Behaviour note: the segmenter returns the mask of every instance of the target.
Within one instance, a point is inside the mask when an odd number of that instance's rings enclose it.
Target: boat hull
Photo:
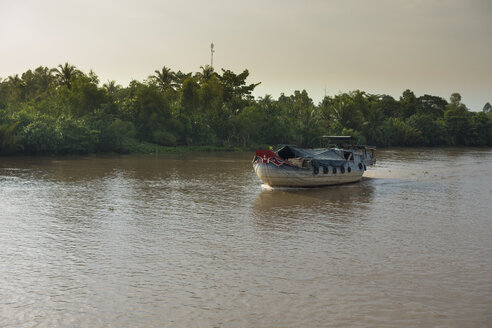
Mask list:
[[[347,169],[343,174],[339,169],[334,174],[331,168],[326,174],[322,169],[317,173],[313,172],[313,170],[285,165],[278,166],[272,163],[265,163],[260,161],[253,164],[254,169],[258,177],[266,184],[273,187],[316,187],[351,183],[359,181],[363,177],[364,170],[356,167],[352,168],[350,173]]]

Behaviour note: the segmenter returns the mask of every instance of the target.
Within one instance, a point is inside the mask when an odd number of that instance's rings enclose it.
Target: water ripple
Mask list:
[[[490,165],[492,150],[414,149],[379,151],[378,165],[358,184],[310,189],[275,189],[263,187],[251,168],[251,154],[197,154],[159,157],[141,156],[62,158],[4,158],[0,165],[0,327],[6,327],[184,327],[202,326],[251,327],[316,327],[325,326],[356,327],[487,326],[491,321],[492,226],[490,222],[492,185]]]

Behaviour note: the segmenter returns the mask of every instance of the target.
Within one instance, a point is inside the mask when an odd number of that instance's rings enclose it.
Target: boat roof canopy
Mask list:
[[[315,160],[322,165],[337,166],[343,165],[346,161],[344,157],[332,149],[321,148],[315,149],[304,149],[291,145],[284,145],[281,149],[277,151],[277,155],[284,159],[295,158],[303,158]]]

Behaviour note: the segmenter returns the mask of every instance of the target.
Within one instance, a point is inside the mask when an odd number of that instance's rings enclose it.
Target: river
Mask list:
[[[0,327],[434,327],[491,327],[492,316],[492,149],[451,149],[402,149],[378,150],[378,165],[369,169],[360,183],[313,189],[272,189],[262,185],[250,165],[254,153],[209,153],[157,156],[37,157],[0,157]]]

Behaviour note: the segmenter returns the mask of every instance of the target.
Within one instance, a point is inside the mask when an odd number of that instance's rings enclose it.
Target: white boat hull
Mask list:
[[[284,165],[278,166],[274,164],[261,162],[257,163],[254,163],[254,169],[258,177],[266,184],[273,187],[315,187],[350,183],[359,181],[362,177],[365,169],[359,169],[356,165],[353,169],[351,166],[351,173],[346,170],[343,174],[339,168],[335,174],[331,168],[326,174],[321,168],[317,174],[312,170]]]

